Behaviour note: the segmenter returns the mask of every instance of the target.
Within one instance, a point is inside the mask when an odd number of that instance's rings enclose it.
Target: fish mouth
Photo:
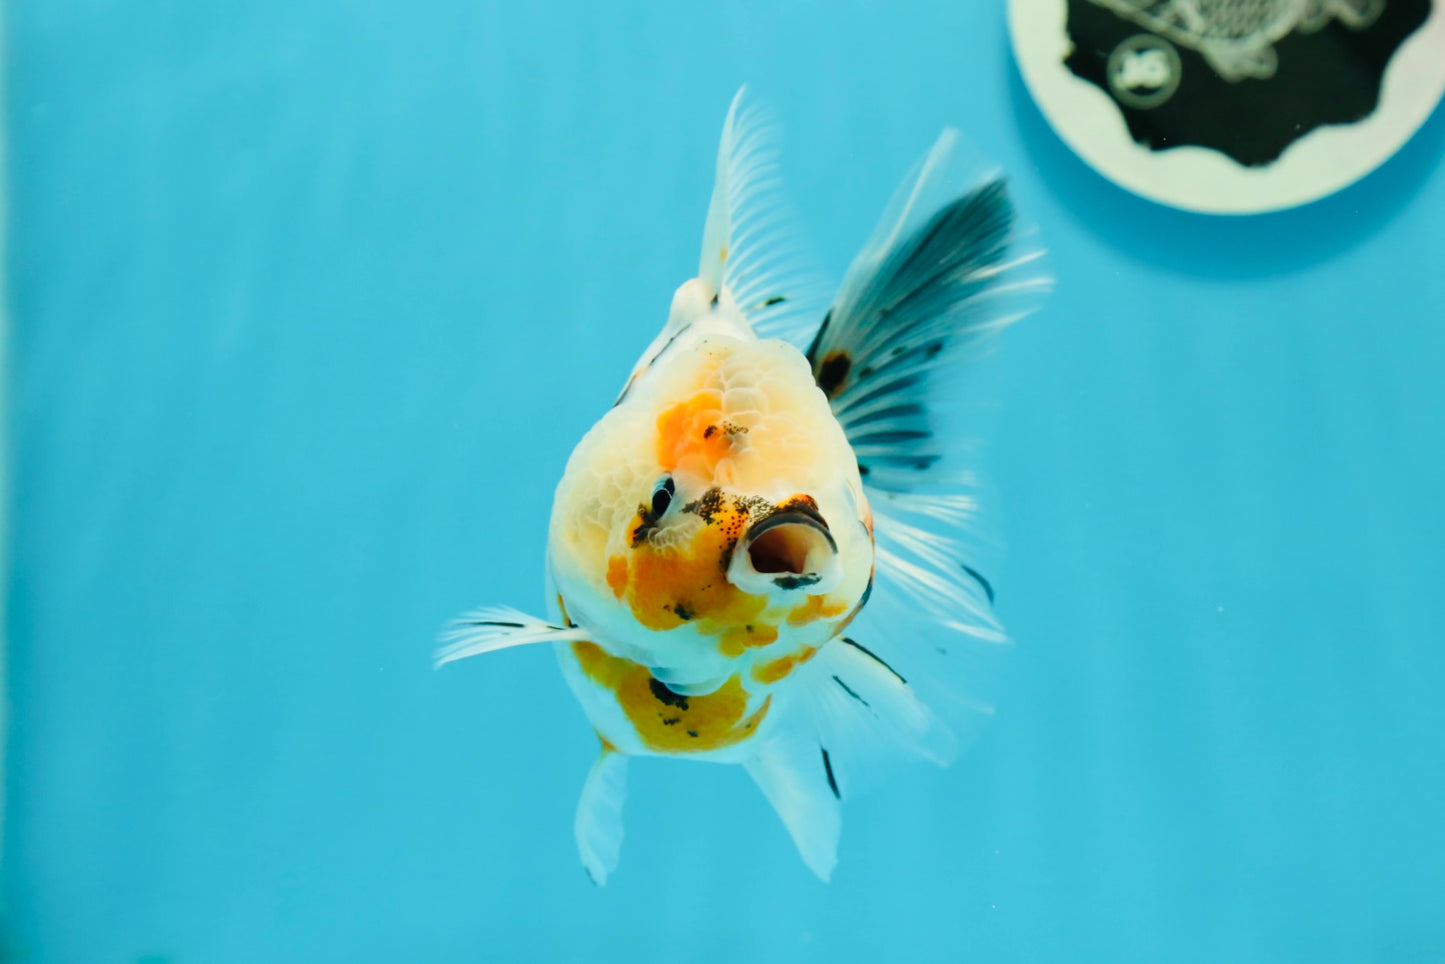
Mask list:
[[[837,545],[824,518],[810,507],[792,507],[770,514],[749,528],[735,551],[728,577],[740,588],[752,593],[805,589],[815,593],[827,592],[838,579]]]

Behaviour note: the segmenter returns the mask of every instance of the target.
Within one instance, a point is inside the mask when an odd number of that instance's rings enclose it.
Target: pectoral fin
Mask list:
[[[471,612],[451,624],[441,638],[444,645],[434,652],[434,666],[439,667],[453,661],[518,646],[547,642],[583,641],[588,634],[575,627],[558,627],[548,622],[507,607],[488,607]]]

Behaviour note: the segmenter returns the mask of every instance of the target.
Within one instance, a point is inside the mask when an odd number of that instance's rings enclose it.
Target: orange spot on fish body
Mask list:
[[[618,555],[609,559],[606,579],[609,587],[617,598],[621,598],[626,590],[628,581],[629,568],[626,557]]]
[[[766,685],[775,683],[784,679],[800,666],[810,660],[817,652],[816,647],[805,647],[797,652],[757,666],[752,671],[752,676],[755,681]]]
[[[714,693],[702,696],[684,696],[673,693],[652,677],[647,668],[624,658],[614,656],[591,642],[574,642],[571,648],[584,675],[595,683],[613,693],[643,745],[653,751],[665,753],[707,752],[735,745],[753,734],[770,709],[771,695],[751,714],[747,714],[748,696],[737,676],[733,676]]]
[[[848,603],[837,600],[829,603],[827,595],[810,595],[788,614],[787,621],[790,626],[806,625],[821,619],[830,619],[843,614],[847,609]]]
[[[752,645],[764,645],[776,638],[776,628],[764,626],[759,618],[767,604],[767,597],[745,593],[727,580],[727,565],[734,545],[747,524],[747,511],[725,500],[711,510],[704,526],[697,531],[690,543],[657,547],[647,540],[640,542],[622,562],[627,577],[614,582],[611,574],[615,560],[609,563],[608,583],[616,594],[619,583],[624,587],[626,599],[636,621],[646,628],[663,632],[690,622],[702,636],[730,636],[735,640],[758,638]],[[773,636],[763,639],[770,630]]]
[[[723,655],[733,659],[740,656],[749,649],[768,646],[778,639],[778,627],[767,623],[757,622],[733,627],[722,632],[719,642],[719,648]]]

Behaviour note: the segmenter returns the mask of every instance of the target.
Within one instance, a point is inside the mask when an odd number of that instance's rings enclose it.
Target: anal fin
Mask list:
[[[626,796],[627,756],[604,747],[589,774],[578,803],[574,828],[580,859],[590,878],[599,886],[605,885],[608,876],[618,866],[623,835],[623,808]]]

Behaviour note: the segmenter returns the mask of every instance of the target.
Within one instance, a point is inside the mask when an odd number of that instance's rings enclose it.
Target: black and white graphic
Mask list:
[[[1289,145],[1322,125],[1358,122],[1377,108],[1385,68],[1404,40],[1423,25],[1429,13],[1429,0],[1069,0],[1067,27],[1074,50],[1065,63],[1076,75],[1105,89],[1121,107],[1133,139],[1156,150],[1191,144],[1218,149],[1246,166],[1275,162]]]
[[[1182,208],[1219,213],[1243,213],[1290,207],[1332,193],[1368,173],[1397,151],[1428,116],[1445,89],[1445,0],[1010,0],[1013,40],[1025,81],[1051,123],[1070,146],[1105,175],[1135,192]]]

